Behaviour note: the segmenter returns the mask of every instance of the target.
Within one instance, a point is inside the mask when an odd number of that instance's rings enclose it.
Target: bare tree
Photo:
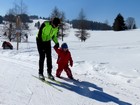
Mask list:
[[[128,17],[126,21],[125,22],[125,23],[127,27],[127,29],[135,29],[136,27],[135,19],[132,17]]]
[[[61,12],[61,22],[62,20],[60,27],[59,38],[63,39],[61,40],[64,41],[64,36],[65,38],[68,34],[65,32],[69,29],[68,28],[65,21],[66,20],[65,13],[63,12]]]
[[[57,7],[55,7],[52,12],[50,17],[51,19],[55,17],[56,17],[60,18],[61,22],[60,26],[60,30],[58,36],[58,37],[62,39],[63,42],[65,36],[67,36],[65,33],[66,29],[67,30],[65,22],[66,16],[65,18],[65,13],[60,11]]]
[[[14,8],[13,9],[14,15],[25,14],[27,14],[27,7],[25,3],[24,4],[23,0],[21,0],[18,5],[15,1],[14,4]]]
[[[4,28],[4,32],[8,33],[8,37],[11,42],[12,38],[14,40],[16,40],[16,29],[17,31],[16,26],[16,20],[18,16],[20,16],[21,24],[21,29],[20,27],[21,32],[20,37],[20,42],[22,37],[23,40],[26,40],[26,36],[23,35],[27,34],[28,28],[27,29],[28,25],[26,23],[25,18],[27,18],[27,14],[26,16],[27,11],[27,7],[23,2],[23,0],[21,0],[19,4],[15,3],[14,4],[13,8],[8,11],[7,15],[5,15],[6,22]]]
[[[61,18],[61,13],[57,7],[55,7],[52,11],[50,18],[52,18],[56,17]]]
[[[82,8],[81,11],[80,11],[78,19],[79,21],[78,29],[79,29],[76,33],[76,37],[77,37],[82,41],[86,41],[87,38],[89,38],[89,33],[87,33],[86,28],[86,22],[85,24],[86,17]]]
[[[108,20],[105,20],[104,24],[105,23],[107,26],[109,24]]]

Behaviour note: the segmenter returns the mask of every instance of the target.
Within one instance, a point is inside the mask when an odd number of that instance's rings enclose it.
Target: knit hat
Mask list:
[[[68,45],[65,43],[64,42],[61,46],[62,49],[68,48]]]

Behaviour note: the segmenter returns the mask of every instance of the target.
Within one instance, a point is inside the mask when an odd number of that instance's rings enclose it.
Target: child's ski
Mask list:
[[[79,79],[74,79],[76,78],[71,79],[63,77],[58,77],[61,79],[66,80],[64,81],[68,81],[75,82],[73,81],[77,82],[81,82],[80,81]]]
[[[64,92],[60,89],[59,89],[53,85],[52,84],[52,83],[46,80],[42,80],[40,79],[36,76],[32,75],[32,76],[41,81],[47,84],[52,87],[61,92]]]

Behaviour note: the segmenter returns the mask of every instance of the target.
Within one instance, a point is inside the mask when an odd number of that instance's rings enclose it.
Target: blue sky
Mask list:
[[[109,24],[112,25],[114,21],[114,20],[119,13],[121,13],[125,21],[128,17],[132,17],[135,18],[136,23],[137,27],[139,27],[140,29],[140,12],[139,14],[140,8],[140,0],[23,0],[24,4],[26,4],[28,8],[27,10],[29,15],[36,15],[44,17],[46,17],[50,16],[51,13],[55,6],[56,7],[59,9],[59,10],[64,12],[67,19],[71,20],[77,18],[82,7],[83,9],[87,19],[89,20],[101,22],[106,22],[104,21],[108,20]],[[1,9],[0,10],[0,15],[2,15],[2,16],[6,14],[10,8],[13,8],[15,1],[18,5],[20,0],[0,0]]]

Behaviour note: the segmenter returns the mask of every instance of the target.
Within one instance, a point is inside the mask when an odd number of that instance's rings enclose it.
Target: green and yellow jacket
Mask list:
[[[55,28],[52,26],[50,21],[45,21],[41,26],[38,33],[37,38],[39,40],[42,42],[46,42],[52,40],[53,40],[55,44],[58,43],[58,38],[57,37],[59,30],[59,28],[57,27]]]

